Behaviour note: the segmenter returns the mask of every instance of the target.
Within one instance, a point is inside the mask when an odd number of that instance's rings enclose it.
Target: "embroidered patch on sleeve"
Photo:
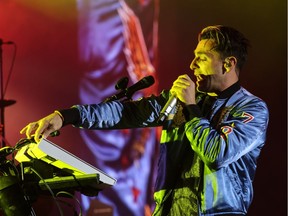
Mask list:
[[[243,112],[242,117],[246,117],[245,118],[243,121],[243,123],[247,123],[253,120],[254,118],[255,117],[250,114],[245,112]]]

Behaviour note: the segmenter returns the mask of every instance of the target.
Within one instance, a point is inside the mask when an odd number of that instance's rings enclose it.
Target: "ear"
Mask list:
[[[223,70],[224,68],[223,74],[225,70],[225,72],[228,72],[232,70],[234,68],[235,68],[237,61],[238,60],[234,57],[233,56],[225,58],[224,62],[223,63]]]

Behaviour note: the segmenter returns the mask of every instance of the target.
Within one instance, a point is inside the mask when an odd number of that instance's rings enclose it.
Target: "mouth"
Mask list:
[[[202,92],[206,92],[210,82],[209,77],[204,75],[199,75],[196,77],[197,81],[196,82],[197,90]]]
[[[202,76],[200,75],[199,74],[196,78],[197,81],[195,82],[199,85],[200,82],[205,80],[206,79]]]

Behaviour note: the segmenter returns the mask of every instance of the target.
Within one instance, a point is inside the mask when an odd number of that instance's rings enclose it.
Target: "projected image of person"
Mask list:
[[[263,100],[251,93],[242,86],[239,79],[248,55],[249,42],[243,34],[231,27],[220,25],[206,26],[199,34],[198,41],[190,67],[192,72],[190,75],[182,74],[175,80],[170,90],[164,90],[159,94],[141,98],[137,100],[123,102],[119,101],[113,101],[106,103],[83,105],[76,105],[71,108],[60,110],[26,126],[21,132],[30,138],[33,133],[38,142],[42,134],[45,138],[52,132],[68,124],[88,129],[114,129],[141,128],[162,126],[157,174],[154,191],[154,198],[156,205],[153,215],[157,216],[192,215],[246,215],[252,202],[253,194],[253,181],[255,176],[258,158],[265,143],[269,116],[267,105]],[[196,80],[190,78],[195,75]]]
[[[157,77],[154,66],[156,58],[157,38],[157,4],[152,0],[141,2],[137,0],[132,1],[116,0],[101,0],[93,1],[77,0],[77,6],[79,17],[79,54],[83,76],[80,82],[80,90],[79,94],[81,103],[86,104],[104,101],[112,95],[118,92],[114,87],[121,78],[125,78],[127,88],[146,76],[153,75],[155,82],[151,87],[135,92],[134,98],[146,96],[157,90]],[[154,166],[157,156],[157,143],[155,129],[141,129],[110,131],[81,131],[81,136],[88,149],[82,151],[84,156],[90,155],[89,162],[117,179],[117,184],[110,189],[103,190],[96,199],[112,207],[114,216],[129,215],[144,215],[145,209],[149,212],[153,199],[152,191]],[[89,208],[93,199],[86,196],[82,196],[82,203],[86,212],[94,210]]]

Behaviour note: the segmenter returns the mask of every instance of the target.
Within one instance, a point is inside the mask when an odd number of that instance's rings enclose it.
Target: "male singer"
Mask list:
[[[179,76],[169,91],[163,91],[160,95],[143,98],[136,101],[114,101],[105,103],[88,105],[76,105],[69,109],[60,110],[26,126],[21,132],[30,137],[34,131],[35,140],[39,142],[40,136],[46,137],[52,132],[68,124],[87,129],[114,129],[163,126],[160,144],[160,155],[154,197],[156,204],[153,215],[173,216],[184,215],[246,215],[254,194],[252,184],[256,168],[256,161],[265,142],[268,119],[268,109],[265,103],[242,87],[239,82],[239,76],[247,57],[248,40],[234,28],[218,25],[204,28],[199,35],[198,44],[195,50],[195,56],[190,67],[197,79],[196,83],[186,74]]]

